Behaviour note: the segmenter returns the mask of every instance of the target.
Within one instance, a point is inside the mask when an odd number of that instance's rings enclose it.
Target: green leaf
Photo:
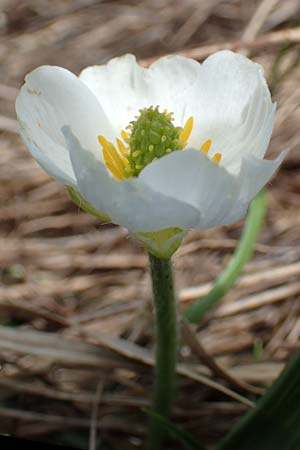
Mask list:
[[[268,390],[264,396],[258,401],[256,407],[245,415],[215,450],[300,450],[300,356],[296,353],[291,359],[287,366],[279,377]]]

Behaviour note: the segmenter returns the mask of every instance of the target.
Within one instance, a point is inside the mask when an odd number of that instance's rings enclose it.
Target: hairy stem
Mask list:
[[[166,437],[167,430],[163,423],[158,417],[169,418],[171,411],[171,407],[175,389],[175,374],[177,354],[177,332],[176,303],[173,283],[172,268],[171,263],[169,259],[161,259],[149,254],[152,279],[153,296],[156,320],[156,355],[155,378],[153,391],[152,406],[153,415],[151,416],[150,423],[147,450],[159,450],[163,448],[163,443]]]

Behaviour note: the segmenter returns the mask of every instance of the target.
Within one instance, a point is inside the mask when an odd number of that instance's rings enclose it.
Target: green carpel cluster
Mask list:
[[[155,107],[151,106],[140,110],[140,115],[127,127],[130,132],[130,136],[127,140],[129,147],[129,154],[126,156],[129,162],[131,170],[131,176],[137,176],[143,168],[154,160],[174,151],[182,149],[184,145],[180,140],[181,127],[175,127],[172,122],[173,118],[172,113],[160,112],[158,106]]]

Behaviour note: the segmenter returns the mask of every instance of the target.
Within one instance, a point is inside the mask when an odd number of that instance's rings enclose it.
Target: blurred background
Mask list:
[[[76,448],[110,450],[132,450],[141,448],[148,418],[143,410],[149,405],[153,359],[151,300],[147,260],[143,250],[127,236],[126,230],[110,225],[101,225],[97,219],[82,212],[71,202],[65,190],[41,170],[27,152],[18,135],[14,109],[14,101],[26,73],[43,64],[61,65],[77,73],[86,66],[103,63],[111,58],[128,52],[135,53],[144,65],[164,54],[179,53],[201,60],[214,51],[225,48],[241,51],[263,65],[274,97],[278,105],[275,128],[268,155],[273,158],[284,148],[291,148],[287,159],[268,187],[268,209],[267,218],[253,259],[247,265],[236,286],[217,309],[192,331],[202,345],[200,352],[183,336],[180,369],[180,390],[174,410],[174,421],[197,436],[203,444],[213,446],[249,407],[251,401],[276,378],[289,356],[300,343],[300,262],[300,12],[300,0],[181,0],[106,1],[86,0],[0,0],[0,336],[0,433],[72,445]],[[242,222],[229,227],[189,233],[174,259],[181,311],[209,290],[210,284],[226,265],[241,234]],[[90,436],[90,429],[97,430],[97,440]],[[214,360],[223,368],[215,374]]]

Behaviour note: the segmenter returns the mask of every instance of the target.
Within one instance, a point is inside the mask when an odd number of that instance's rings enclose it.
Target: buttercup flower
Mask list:
[[[244,216],[250,201],[268,181],[285,157],[285,151],[274,161],[263,160],[272,133],[275,111],[261,66],[238,54],[223,50],[207,58],[203,64],[184,57],[170,56],[162,58],[146,69],[138,65],[133,54],[113,59],[105,65],[88,67],[78,77],[63,68],[47,66],[38,67],[28,75],[17,99],[16,106],[21,135],[32,155],[45,170],[67,187],[74,201],[84,209],[109,221],[122,225],[144,242],[150,251],[159,256],[170,256],[178,246],[187,229],[201,229],[233,223]]]

